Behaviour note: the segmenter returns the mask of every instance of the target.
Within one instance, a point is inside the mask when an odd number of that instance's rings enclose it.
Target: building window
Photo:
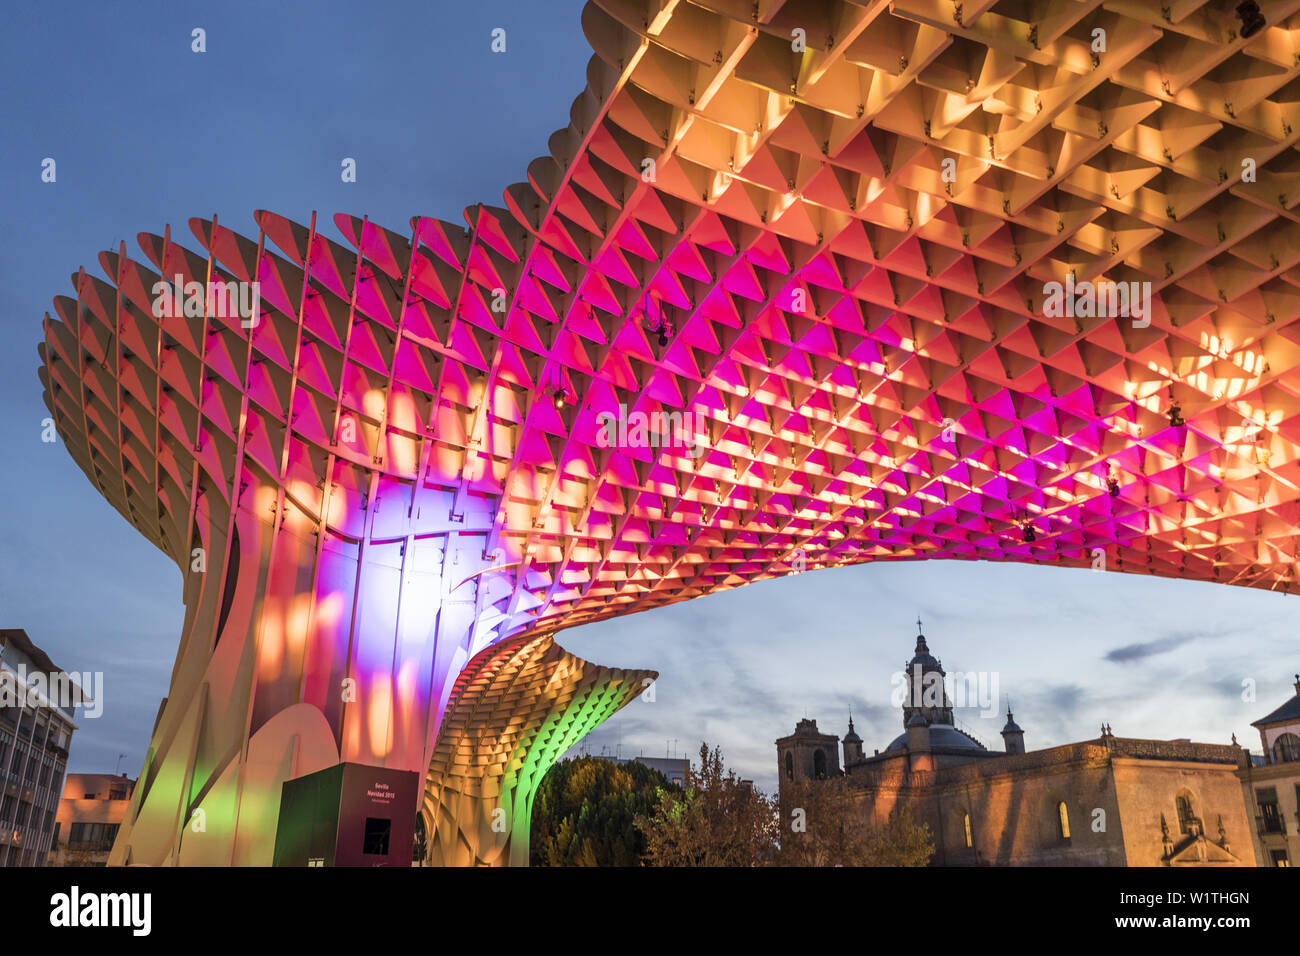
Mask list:
[[[119,830],[119,824],[90,823],[72,823],[69,828],[68,847],[77,849],[106,851],[110,850]]]
[[[1193,807],[1190,793],[1183,791],[1176,796],[1176,808],[1180,833],[1186,834],[1192,832],[1197,820],[1193,812]]]
[[[1272,850],[1270,854],[1273,867],[1290,867],[1290,862],[1286,850]]]
[[[1065,801],[1060,801],[1057,806],[1059,821],[1059,835],[1062,840],[1070,840],[1070,827],[1069,822],[1068,811]]]
[[[1258,820],[1260,833],[1284,833],[1285,830],[1275,787],[1261,787],[1256,790],[1256,797],[1260,812]]]
[[[786,778],[789,780],[793,780],[794,775],[793,758],[791,753],[787,752],[785,756],[785,768]]]
[[[821,749],[817,749],[814,753],[814,775],[816,779],[824,779],[826,776],[826,758],[824,753]]]
[[[967,848],[971,848],[973,844],[971,824],[971,819],[969,813],[963,814],[963,823],[965,843]]]
[[[1277,738],[1273,745],[1273,756],[1276,763],[1296,762],[1300,761],[1300,737],[1292,733],[1284,733]]]

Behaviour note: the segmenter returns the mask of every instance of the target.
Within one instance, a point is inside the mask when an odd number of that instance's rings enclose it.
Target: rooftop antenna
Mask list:
[[[119,774],[121,760],[125,758],[126,754],[119,754],[117,765],[115,768],[115,775]]]

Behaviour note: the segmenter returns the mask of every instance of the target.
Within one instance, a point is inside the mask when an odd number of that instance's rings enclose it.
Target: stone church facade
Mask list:
[[[1292,867],[1300,857],[1300,674],[1295,674],[1295,694],[1275,710],[1252,724],[1260,733],[1261,753],[1237,774],[1242,780],[1246,803],[1255,820],[1255,850],[1261,866]]]
[[[1003,752],[990,750],[956,726],[946,692],[941,699],[907,700],[903,707],[904,733],[872,756],[865,756],[850,718],[841,770],[837,737],[819,732],[815,720],[801,720],[793,734],[776,741],[781,786],[844,775],[864,817],[883,821],[899,807],[909,805],[916,820],[928,824],[935,849],[932,865],[1256,866],[1254,829],[1248,816],[1239,771],[1250,764],[1249,754],[1239,746],[1117,737],[1106,726],[1097,739],[1026,752],[1023,733],[1008,710]],[[942,665],[931,655],[921,634],[907,671],[943,679]]]

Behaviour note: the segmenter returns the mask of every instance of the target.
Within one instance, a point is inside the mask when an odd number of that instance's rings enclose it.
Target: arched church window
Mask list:
[[[785,772],[787,780],[793,780],[794,776],[794,769],[792,753],[788,752],[785,755]]]
[[[1273,748],[1274,761],[1279,763],[1300,761],[1300,736],[1293,733],[1283,733],[1274,741]]]
[[[973,844],[970,813],[963,813],[963,823],[965,843],[966,847],[971,848]]]
[[[1185,790],[1176,795],[1176,807],[1180,832],[1185,834],[1192,832],[1193,826],[1196,820],[1193,807],[1191,794]]]
[[[826,776],[826,758],[824,753],[821,749],[817,749],[814,754],[814,776],[818,779],[824,779]]]
[[[1066,803],[1062,801],[1058,803],[1059,832],[1060,838],[1066,840],[1070,839],[1070,828],[1068,810]]]

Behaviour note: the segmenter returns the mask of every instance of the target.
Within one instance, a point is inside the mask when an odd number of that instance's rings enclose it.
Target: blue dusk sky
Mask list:
[[[3,133],[0,148],[0,403],[0,627],[21,627],[66,670],[105,672],[104,715],[82,722],[72,747],[71,769],[83,771],[139,770],[160,698],[165,696],[183,619],[180,572],[105,502],[59,445],[40,442],[43,407],[37,372],[42,317],[80,265],[98,273],[97,254],[125,239],[136,256],[135,234],[171,225],[193,249],[186,220],[214,215],[239,232],[256,232],[252,211],[264,207],[305,223],[313,210],[367,215],[400,232],[417,213],[459,221],[465,205],[496,203],[567,118],[591,54],[580,27],[581,2],[190,2],[149,0],[127,4],[77,3],[7,4],[0,33]],[[774,742],[806,714],[841,736],[851,708],[869,753],[902,732],[901,714],[890,702],[891,676],[911,654],[919,615],[933,651],[949,670],[986,672],[1012,702],[1031,749],[1094,737],[1105,720],[1118,735],[1227,742],[1231,735],[1259,747],[1249,723],[1286,699],[1300,661],[1291,620],[1300,604],[1279,594],[1123,575],[1027,566],[936,562],[821,570],[562,633],[560,643],[588,660],[660,671],[654,703],[636,701],[584,742],[591,752],[658,755],[717,742],[739,773],[770,789],[777,775]],[[1003,722],[968,708],[958,716],[991,746]],[[340,182],[343,157],[357,160],[357,182]],[[506,53],[491,52],[491,30],[507,30]],[[205,29],[207,53],[191,52],[191,30]],[[40,181],[45,157],[57,161],[57,182]],[[1242,700],[1247,680],[1257,681],[1257,701]]]

